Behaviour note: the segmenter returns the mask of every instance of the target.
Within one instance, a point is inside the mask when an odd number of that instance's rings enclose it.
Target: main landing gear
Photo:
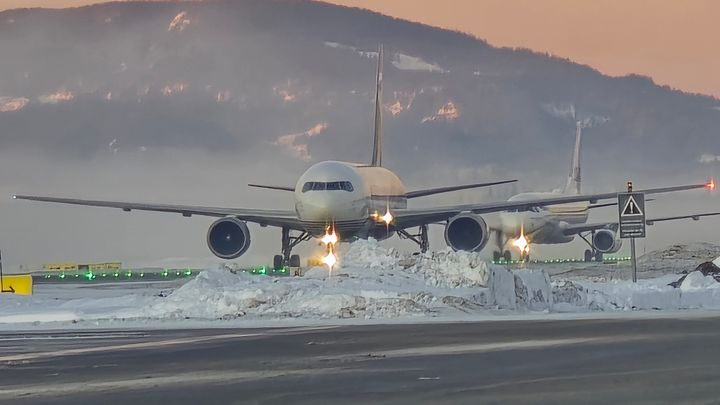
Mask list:
[[[594,260],[597,262],[603,262],[604,260],[603,253],[597,250],[591,242],[594,238],[595,232],[593,231],[588,234],[582,235],[584,234],[579,234],[580,238],[586,242],[590,248],[585,250],[584,255],[584,262],[590,262]],[[587,239],[589,235],[590,239]]]
[[[407,230],[403,229],[397,229],[398,235],[402,238],[410,240],[418,244],[420,248],[421,253],[426,253],[429,249],[428,224],[420,226],[417,234],[410,234]]]
[[[509,250],[505,250],[501,252],[496,250],[497,251],[493,251],[493,261],[496,263],[502,261],[509,262],[512,260],[512,256],[510,251]]]
[[[497,263],[501,261],[510,262],[512,259],[512,253],[508,250],[503,250],[504,246],[506,245],[508,241],[500,231],[494,231],[495,237],[496,235],[495,242],[498,250],[493,251],[493,262]]]
[[[275,255],[273,261],[273,269],[281,269],[286,266],[289,267],[300,267],[301,261],[299,255],[293,255],[292,250],[294,247],[303,242],[311,239],[311,235],[307,232],[303,231],[297,236],[292,236],[290,228],[284,227],[282,229],[282,248],[281,246],[282,254],[280,255]]]

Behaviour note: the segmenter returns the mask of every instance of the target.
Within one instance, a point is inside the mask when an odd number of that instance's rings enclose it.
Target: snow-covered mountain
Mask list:
[[[518,169],[544,167],[563,173],[572,142],[573,123],[549,111],[548,106],[567,106],[608,121],[587,131],[588,165],[597,170],[610,166],[642,173],[671,173],[702,168],[701,156],[720,154],[720,101],[655,85],[650,79],[638,76],[610,78],[585,65],[525,50],[499,49],[470,36],[387,17],[367,11],[301,0],[230,0],[198,2],[122,2],[61,10],[26,9],[0,12],[0,148],[27,148],[80,159],[107,153],[137,153],[166,148],[201,148],[212,152],[236,154],[240,159],[264,157],[297,159],[309,162],[328,157],[359,161],[367,160],[371,121],[374,68],[377,44],[384,42],[388,56],[385,79],[387,159],[401,174],[410,172],[419,160],[427,161],[429,150],[436,161],[463,168],[486,164]]]

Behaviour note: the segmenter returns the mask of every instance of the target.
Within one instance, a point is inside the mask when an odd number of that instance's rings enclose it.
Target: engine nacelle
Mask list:
[[[469,213],[462,213],[449,220],[445,230],[445,241],[454,251],[463,251],[478,252],[482,250],[488,242],[489,236],[488,227],[483,218],[475,214]]]
[[[214,255],[222,259],[235,259],[245,253],[249,247],[251,239],[249,230],[246,223],[234,217],[225,217],[214,222],[210,227],[207,234],[207,243],[209,248]]]
[[[622,240],[617,237],[615,232],[608,230],[600,230],[595,232],[592,241],[594,248],[598,251],[604,253],[615,253],[621,249],[622,245]]]

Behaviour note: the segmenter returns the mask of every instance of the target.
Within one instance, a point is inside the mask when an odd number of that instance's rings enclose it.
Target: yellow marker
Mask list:
[[[33,285],[32,276],[27,274],[23,275],[3,275],[1,285],[2,289],[2,293],[12,293],[20,295],[32,295]]]

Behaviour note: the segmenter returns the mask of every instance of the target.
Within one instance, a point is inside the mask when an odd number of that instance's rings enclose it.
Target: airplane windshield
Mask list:
[[[304,193],[310,191],[321,191],[325,190],[334,191],[345,191],[350,192],[354,191],[353,185],[348,181],[339,181],[335,182],[307,182],[303,185],[302,192]]]

